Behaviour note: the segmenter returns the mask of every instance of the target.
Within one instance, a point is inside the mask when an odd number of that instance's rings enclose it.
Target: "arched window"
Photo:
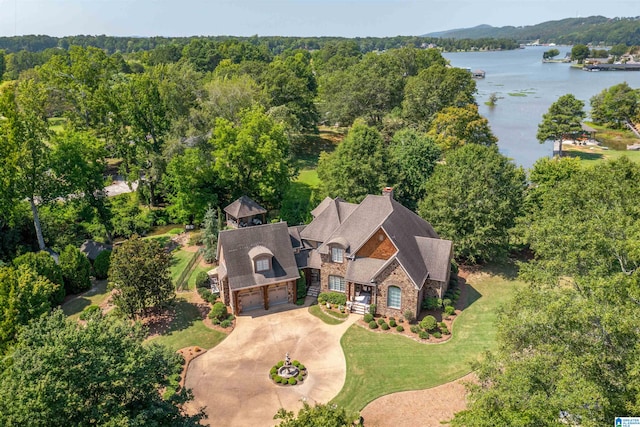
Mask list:
[[[387,302],[387,307],[392,308],[401,309],[401,289],[396,286],[389,286],[388,289]]]

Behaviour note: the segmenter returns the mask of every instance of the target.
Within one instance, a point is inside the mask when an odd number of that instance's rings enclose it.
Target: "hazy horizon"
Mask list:
[[[0,0],[0,36],[40,34],[55,36],[76,35],[151,36],[181,37],[202,35],[259,36],[299,36],[386,37],[400,35],[418,35],[486,24],[496,27],[533,25],[552,20],[599,15],[609,17],[635,17],[640,15],[640,3],[636,0],[589,1],[567,0],[487,0],[480,2],[465,0],[218,0],[211,1],[195,0],[174,1],[170,0]]]

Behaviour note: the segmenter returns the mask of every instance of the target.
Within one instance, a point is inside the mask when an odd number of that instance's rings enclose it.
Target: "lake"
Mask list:
[[[568,63],[542,63],[542,54],[551,47],[538,46],[510,51],[447,53],[442,55],[450,61],[452,66],[484,70],[487,78],[476,80],[478,92],[476,96],[480,113],[488,119],[493,132],[499,140],[498,144],[501,152],[526,168],[530,168],[538,158],[552,155],[552,143],[539,144],[536,138],[537,127],[552,103],[565,94],[572,93],[576,98],[585,102],[585,112],[590,109],[590,98],[605,89],[625,81],[633,88],[640,88],[640,71],[585,72],[580,69],[570,67]],[[491,93],[496,93],[499,98],[495,106],[491,107],[484,105]],[[563,58],[572,48],[568,46],[556,46],[561,53],[557,58]]]

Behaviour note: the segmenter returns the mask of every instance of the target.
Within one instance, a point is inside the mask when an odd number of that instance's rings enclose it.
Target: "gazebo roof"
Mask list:
[[[260,214],[266,213],[268,211],[253,200],[246,196],[242,196],[223,209],[226,213],[237,219],[244,218]]]

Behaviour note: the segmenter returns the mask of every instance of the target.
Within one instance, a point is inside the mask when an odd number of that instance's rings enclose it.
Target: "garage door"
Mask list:
[[[260,288],[252,290],[243,291],[238,294],[241,311],[245,311],[257,309],[264,309],[263,293],[261,289]]]
[[[284,285],[279,285],[275,287],[270,287],[268,291],[269,297],[269,304],[270,306],[287,303],[288,301],[288,293],[287,284],[282,284]]]

